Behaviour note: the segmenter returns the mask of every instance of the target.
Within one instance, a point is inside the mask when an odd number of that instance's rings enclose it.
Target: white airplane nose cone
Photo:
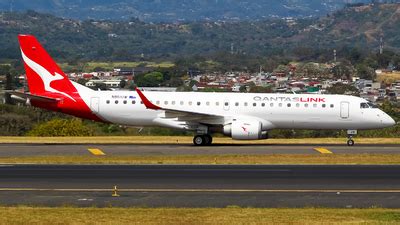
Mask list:
[[[382,123],[387,126],[394,126],[396,123],[393,118],[389,117],[391,116],[386,116],[385,119],[382,120]]]

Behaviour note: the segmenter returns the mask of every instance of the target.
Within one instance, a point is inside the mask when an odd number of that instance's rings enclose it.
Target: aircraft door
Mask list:
[[[228,111],[230,108],[230,104],[229,100],[225,99],[223,103],[223,107],[225,111]]]
[[[92,112],[96,114],[99,113],[99,97],[92,97],[91,100],[90,105],[90,109],[91,107]]]
[[[340,107],[341,105],[340,110],[340,115],[342,119],[348,119],[349,117],[349,102],[341,102]]]

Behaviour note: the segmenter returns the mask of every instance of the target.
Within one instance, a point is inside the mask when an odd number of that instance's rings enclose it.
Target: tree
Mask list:
[[[386,100],[385,100],[381,106],[380,108],[395,120],[398,121],[400,118],[400,112],[398,111],[396,111],[395,107],[390,101]]]
[[[357,88],[351,85],[347,84],[339,83],[335,83],[337,84],[334,84],[330,87],[325,90],[330,94],[346,94],[355,95],[355,96],[359,95],[358,90]]]
[[[152,72],[144,75],[136,76],[136,78],[135,83],[140,87],[158,87],[163,81],[163,74],[159,72]]]
[[[307,77],[320,77],[322,75],[323,71],[317,63],[313,63],[311,62],[303,65],[298,69],[298,73],[302,73]]]
[[[56,118],[38,125],[36,126],[30,131],[28,133],[29,136],[50,136],[48,137],[55,136],[91,136],[93,135],[93,131],[84,125],[80,119],[62,119]]]
[[[376,75],[374,69],[363,64],[358,64],[357,66],[356,64],[356,68],[357,76],[358,76],[362,79],[365,79],[374,80]]]
[[[335,78],[342,79],[346,79],[350,80],[353,75],[355,70],[351,63],[347,61],[344,61],[335,66],[332,70],[332,72]]]

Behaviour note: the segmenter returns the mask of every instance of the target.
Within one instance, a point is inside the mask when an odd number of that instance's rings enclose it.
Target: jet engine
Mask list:
[[[262,130],[262,124],[260,121],[256,120],[245,120],[235,119],[237,120],[233,120],[231,124],[228,124],[223,127],[223,131],[224,135],[232,137],[232,139],[239,140],[251,140],[268,139],[268,132]]]

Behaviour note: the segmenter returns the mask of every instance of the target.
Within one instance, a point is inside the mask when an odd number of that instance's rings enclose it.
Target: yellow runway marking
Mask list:
[[[89,149],[87,150],[93,154],[93,155],[100,156],[106,155],[104,152],[99,149]]]
[[[325,148],[315,148],[313,149],[321,153],[322,154],[334,154],[332,152]]]

